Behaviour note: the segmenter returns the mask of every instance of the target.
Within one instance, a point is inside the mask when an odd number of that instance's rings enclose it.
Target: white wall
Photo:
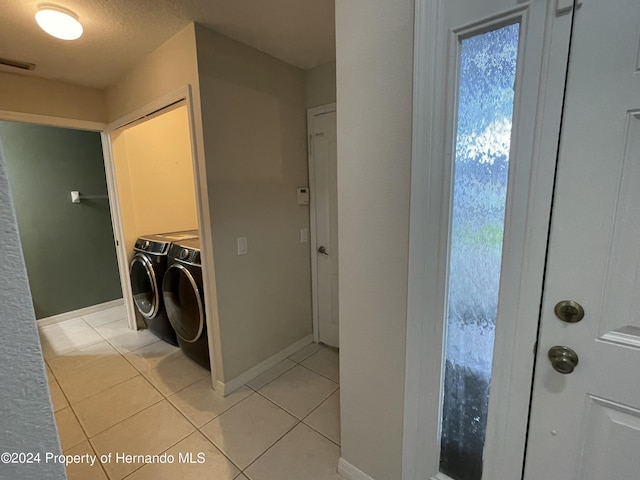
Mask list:
[[[222,381],[227,382],[311,333],[310,261],[309,244],[301,244],[299,229],[309,227],[309,207],[296,204],[296,187],[307,185],[305,87],[303,71],[198,25],[196,31],[204,142],[212,227],[223,363]],[[249,255],[237,256],[236,237],[248,237]]]
[[[115,165],[122,223],[127,251],[131,259],[136,238],[143,235],[174,231],[198,229],[195,187],[187,106],[182,105],[139,123],[112,134],[113,157]]]
[[[0,72],[0,110],[57,117],[68,119],[102,122],[106,122],[106,105],[103,91],[96,89],[74,85],[62,82],[21,75]]]
[[[305,80],[306,102],[307,108],[329,104],[336,102],[336,61],[324,64],[305,71]]]
[[[44,452],[61,453],[55,425],[52,405],[47,386],[47,380],[27,278],[25,265],[21,250],[13,204],[5,171],[5,166],[0,149],[0,246],[0,271],[0,323],[2,327],[2,340],[0,344],[0,406],[0,433],[0,452],[42,452],[42,462],[28,465],[0,463],[0,478],[56,480],[66,478],[64,466],[44,462]]]
[[[336,3],[337,71],[338,177],[340,303],[342,458],[376,480],[399,480],[401,476],[406,317],[412,109],[413,0],[351,0]]]

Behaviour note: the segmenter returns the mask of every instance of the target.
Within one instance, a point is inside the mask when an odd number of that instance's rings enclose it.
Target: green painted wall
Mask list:
[[[86,195],[107,195],[100,133],[0,121],[0,147],[3,151],[16,211],[20,234],[35,311],[38,319],[121,298],[121,293],[108,200],[87,200],[75,205],[70,200],[70,191],[77,190]]]

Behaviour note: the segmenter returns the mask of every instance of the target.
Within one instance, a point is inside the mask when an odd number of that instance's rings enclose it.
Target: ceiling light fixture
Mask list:
[[[39,26],[48,34],[63,40],[74,40],[79,38],[83,32],[83,28],[74,13],[61,7],[48,5],[39,6],[39,11],[35,14],[35,18]]]

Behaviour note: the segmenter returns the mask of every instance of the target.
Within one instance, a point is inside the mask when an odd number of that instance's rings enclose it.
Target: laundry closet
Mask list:
[[[186,356],[210,369],[207,334],[205,323],[202,275],[190,127],[187,106],[183,100],[111,132],[111,143],[121,229],[128,261],[133,304],[127,307],[134,312],[137,328],[145,328],[166,342],[181,347]]]

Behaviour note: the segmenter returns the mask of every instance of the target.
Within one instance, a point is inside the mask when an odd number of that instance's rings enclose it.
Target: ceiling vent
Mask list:
[[[31,71],[35,69],[36,65],[32,63],[23,62],[21,61],[3,58],[0,57],[0,65],[5,66]]]

